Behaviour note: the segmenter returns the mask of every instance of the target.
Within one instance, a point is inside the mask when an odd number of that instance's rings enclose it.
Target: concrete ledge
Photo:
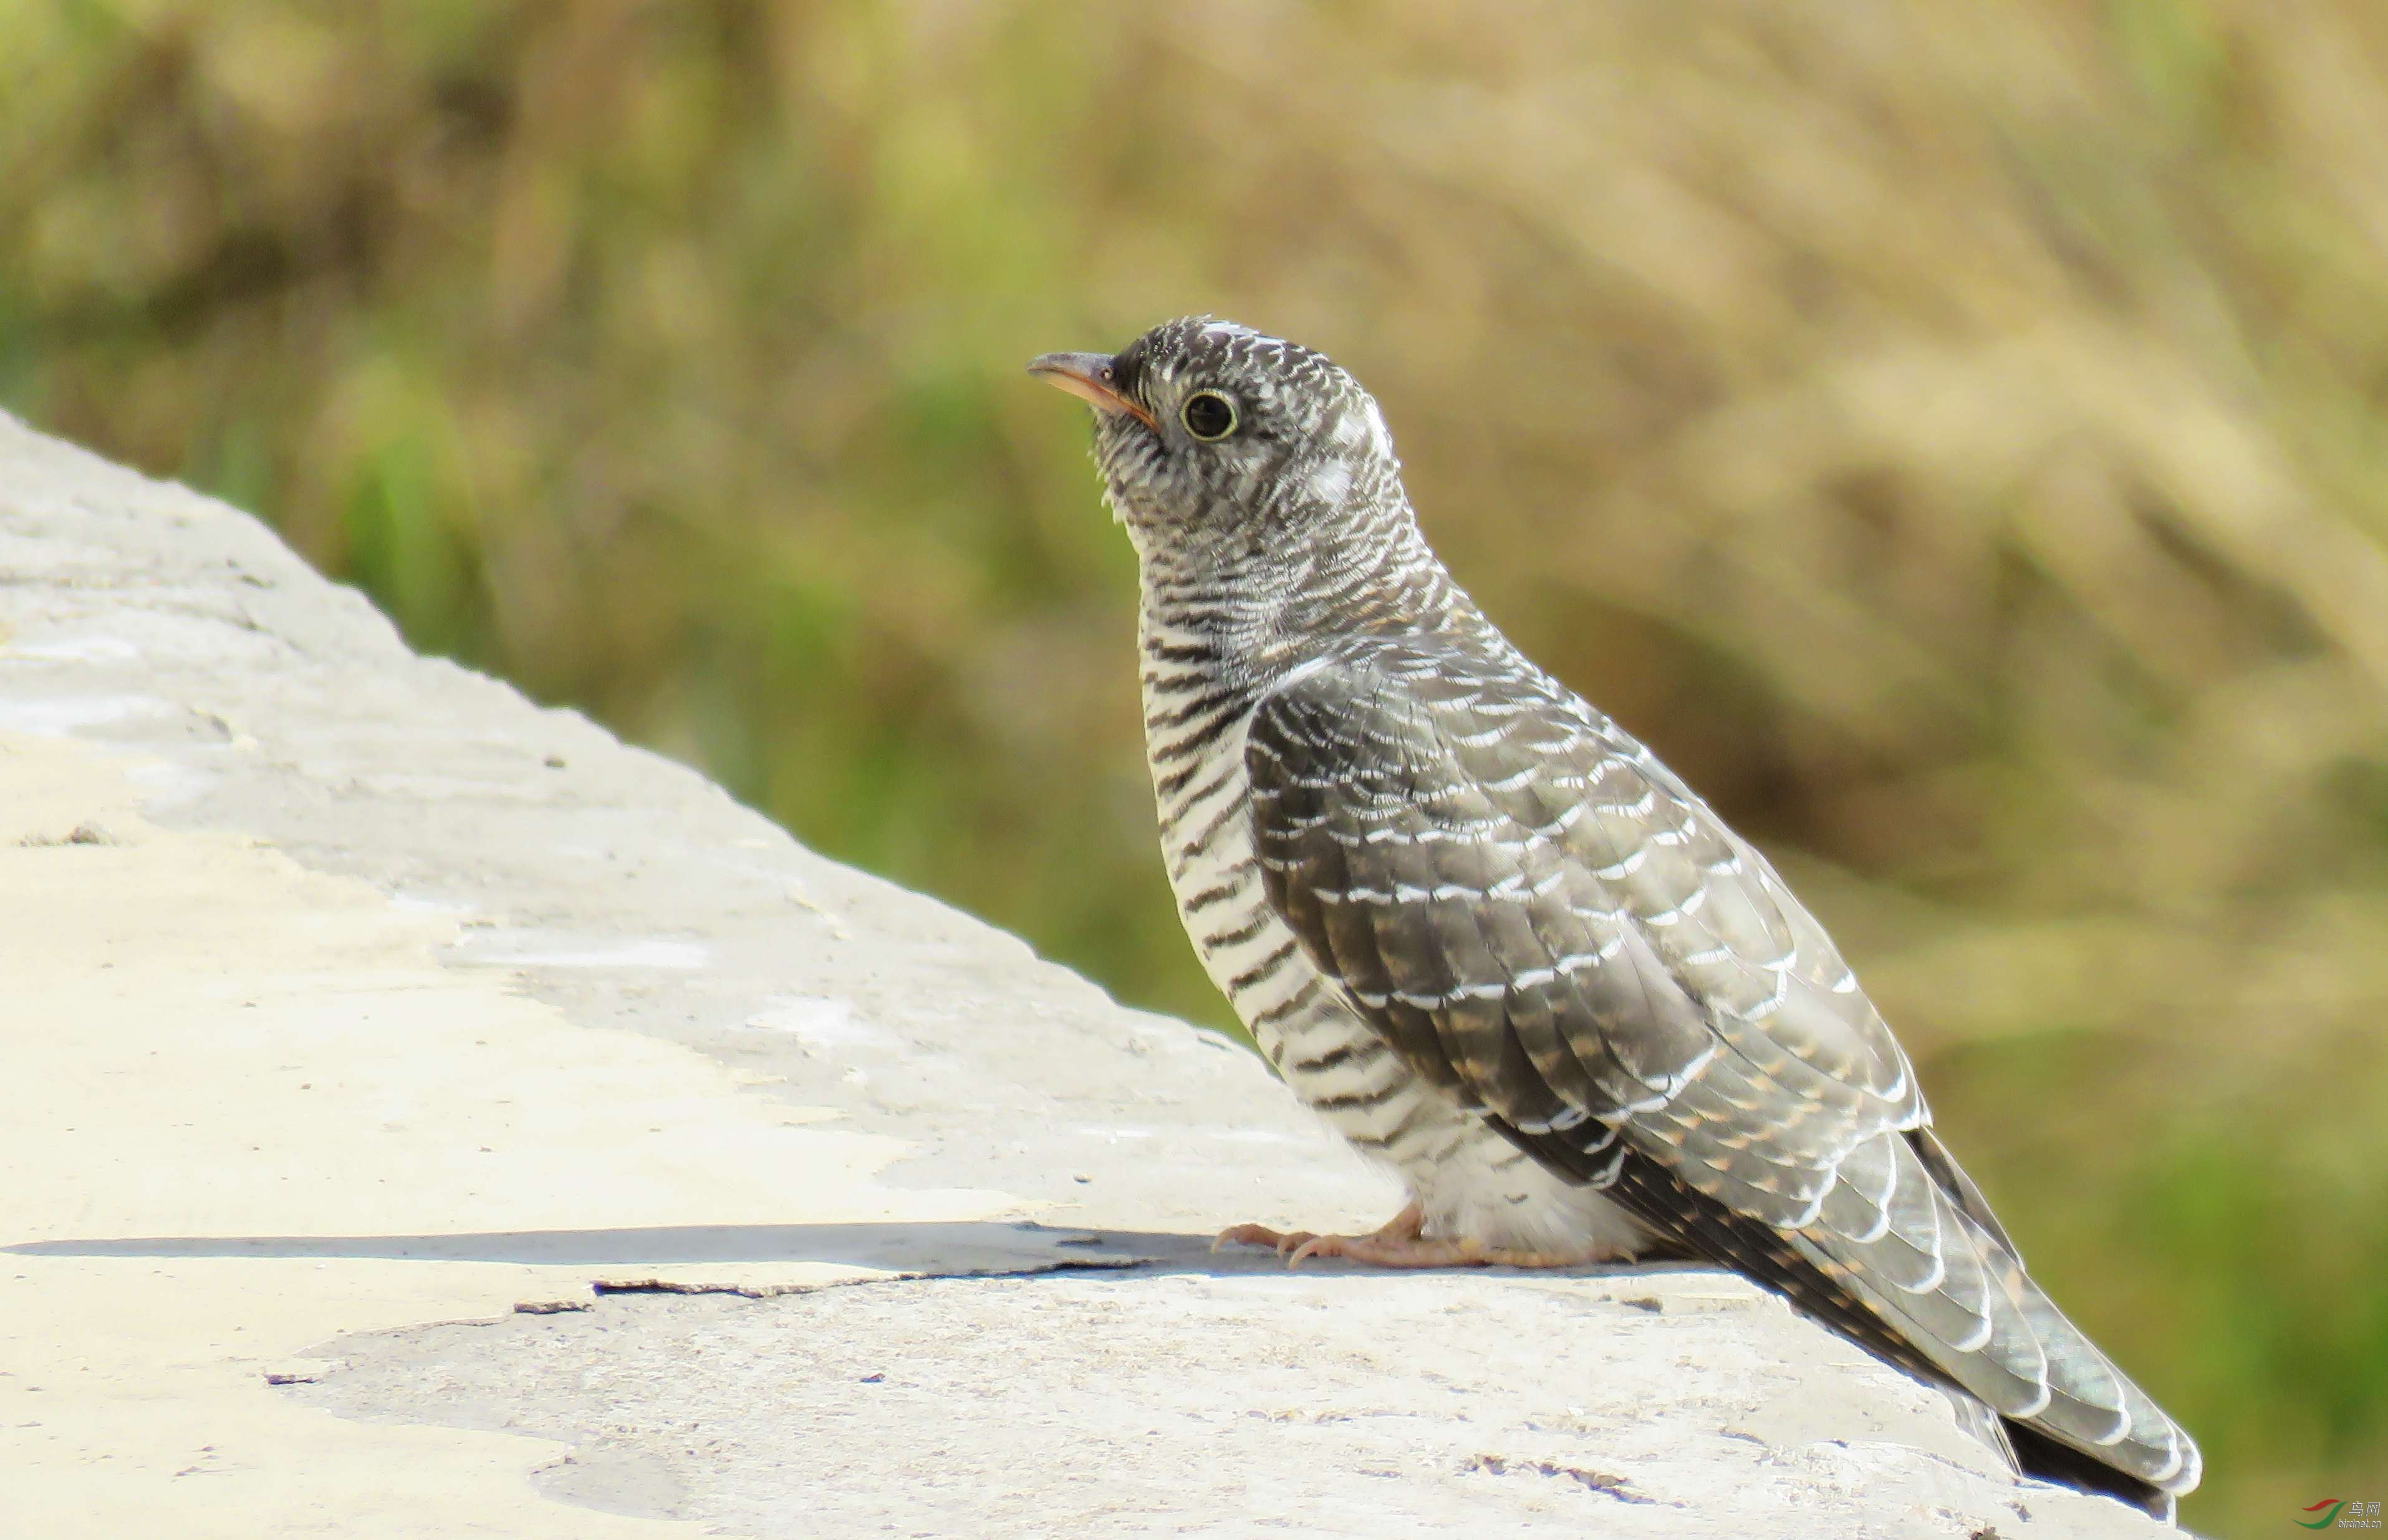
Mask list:
[[[0,418],[0,1516],[8,1534],[450,1535],[1211,1533],[2026,1536],[2160,1533],[2120,1505],[2012,1480],[1956,1429],[1943,1402],[1729,1276],[1685,1268],[1388,1276],[1207,1253],[1226,1223],[1373,1226],[1397,1200],[1232,1044],[1123,1008],[997,931],[807,852],[693,773],[457,667],[413,656],[362,599],[317,578],[252,519],[184,490],[148,481]]]

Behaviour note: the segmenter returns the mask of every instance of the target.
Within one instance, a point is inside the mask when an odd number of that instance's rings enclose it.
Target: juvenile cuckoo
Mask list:
[[[1405,1184],[1408,1206],[1373,1234],[1336,1237],[1239,1226],[1221,1238],[1397,1266],[1480,1262],[1533,1266],[1672,1255],[1706,1259],[1770,1287],[1883,1358],[1951,1392],[1962,1414],[2023,1470],[2112,1493],[2164,1514],[2200,1477],[2194,1444],[2041,1292],[1979,1191],[1937,1138],[1908,1059],[1830,939],[1766,860],[1637,741],[1515,648],[1456,584],[1422,539],[1378,403],[1321,353],[1225,322],[1192,317],[1160,325],[1117,354],[1049,353],[1031,372],[1092,403],[1105,497],[1140,559],[1142,693],[1163,852],[1181,917],[1205,967],[1295,1095]]]

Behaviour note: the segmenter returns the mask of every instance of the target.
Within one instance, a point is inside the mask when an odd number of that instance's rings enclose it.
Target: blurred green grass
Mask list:
[[[2388,1483],[2388,11],[2368,0],[1876,0],[1840,6],[1216,5],[1189,11],[982,0],[921,5],[0,0],[0,402],[53,430],[262,512],[321,566],[362,584],[419,644],[490,668],[704,767],[818,847],[985,913],[1137,1003],[1223,1022],[1175,927],[1153,853],[1130,655],[1134,566],[1099,509],[1074,411],[1019,376],[1034,351],[1117,344],[1163,316],[1210,309],[1328,348],[1384,400],[1431,530],[1464,579],[1528,647],[1645,737],[1794,872],[1921,1059],[1942,1120],[2059,1295],[2208,1445],[2195,1526],[2254,1534],[2318,1495]]]

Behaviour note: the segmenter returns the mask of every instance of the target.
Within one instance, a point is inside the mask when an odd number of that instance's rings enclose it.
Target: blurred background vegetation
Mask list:
[[[1134,690],[1132,560],[1099,506],[1080,410],[1020,375],[1034,351],[1118,345],[1160,318],[1208,309],[1328,349],[1385,401],[1428,524],[1454,567],[1525,646],[1642,734],[1794,873],[1918,1054],[1948,1129],[2062,1299],[2206,1442],[2210,1477],[2184,1517],[2209,1531],[2264,1533],[2322,1495],[2388,1495],[2388,55],[2379,0],[1879,0],[1125,6],[993,0],[857,2],[0,0],[0,403],[49,429],[261,512],[324,569],[362,585],[411,636],[705,768],[817,847],[970,907],[1141,1004],[1224,1023],[1175,923],[1153,850]]]

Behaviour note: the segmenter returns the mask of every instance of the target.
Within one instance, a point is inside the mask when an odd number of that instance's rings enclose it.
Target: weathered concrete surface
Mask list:
[[[2025,1536],[2158,1533],[2118,1505],[2010,1480],[1955,1430],[1943,1403],[1729,1277],[1696,1270],[1387,1276],[1208,1254],[1203,1238],[1228,1222],[1373,1225],[1395,1195],[1291,1106],[1253,1059],[1178,1024],[1124,1011],[998,932],[811,855],[694,775],[454,667],[413,657],[361,599],[322,582],[246,516],[0,422],[0,1534],[749,1535],[1230,1533]],[[592,1292],[646,1281],[722,1293]]]

